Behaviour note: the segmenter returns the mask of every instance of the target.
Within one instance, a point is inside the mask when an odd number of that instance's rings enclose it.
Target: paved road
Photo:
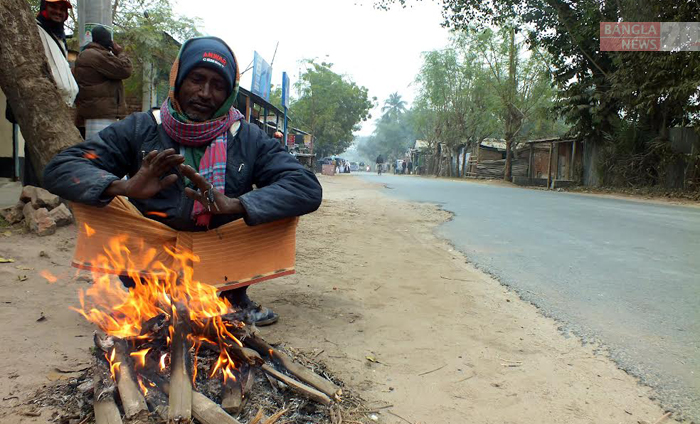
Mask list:
[[[601,342],[620,366],[655,388],[663,405],[700,422],[700,208],[639,202],[609,198],[506,187],[474,183],[389,175],[365,175],[365,179],[386,184],[388,194],[415,201],[436,203],[455,214],[455,218],[438,229],[439,234],[448,239],[475,264],[518,292],[521,296],[537,305],[546,314],[559,320],[565,329],[581,336],[584,340]]]

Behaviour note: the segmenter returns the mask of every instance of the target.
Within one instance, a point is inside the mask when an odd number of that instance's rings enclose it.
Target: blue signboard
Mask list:
[[[272,71],[271,66],[255,51],[254,53],[253,70],[251,89],[252,92],[268,101],[270,97]]]
[[[289,108],[289,104],[290,100],[289,98],[290,90],[290,80],[287,73],[283,71],[282,90],[282,106],[285,108]]]

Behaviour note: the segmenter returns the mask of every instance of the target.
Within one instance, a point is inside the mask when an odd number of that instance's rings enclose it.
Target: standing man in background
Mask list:
[[[123,52],[123,47],[113,41],[110,31],[99,25],[92,30],[92,41],[78,57],[75,66],[75,76],[80,88],[80,92],[76,102],[78,106],[78,115],[85,120],[85,139],[89,138],[126,115],[126,102],[123,81],[131,76],[132,70],[132,64],[130,60]]]

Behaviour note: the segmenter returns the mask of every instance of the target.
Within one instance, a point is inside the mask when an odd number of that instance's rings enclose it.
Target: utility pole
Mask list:
[[[79,40],[81,49],[92,41],[91,30],[97,25],[101,25],[105,27],[113,34],[112,9],[111,0],[78,0],[78,16]]]

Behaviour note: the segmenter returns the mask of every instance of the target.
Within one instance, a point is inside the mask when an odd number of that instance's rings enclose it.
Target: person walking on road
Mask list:
[[[123,47],[113,41],[110,31],[103,26],[97,25],[92,31],[92,41],[78,57],[75,64],[75,75],[80,88],[80,92],[76,101],[78,108],[78,115],[85,120],[85,138],[87,139],[126,115],[126,102],[123,81],[132,75],[132,64],[129,58],[124,54]]]
[[[407,163],[404,159],[404,161],[402,161],[402,172],[401,170],[402,175],[405,175],[406,173],[407,167]]]

